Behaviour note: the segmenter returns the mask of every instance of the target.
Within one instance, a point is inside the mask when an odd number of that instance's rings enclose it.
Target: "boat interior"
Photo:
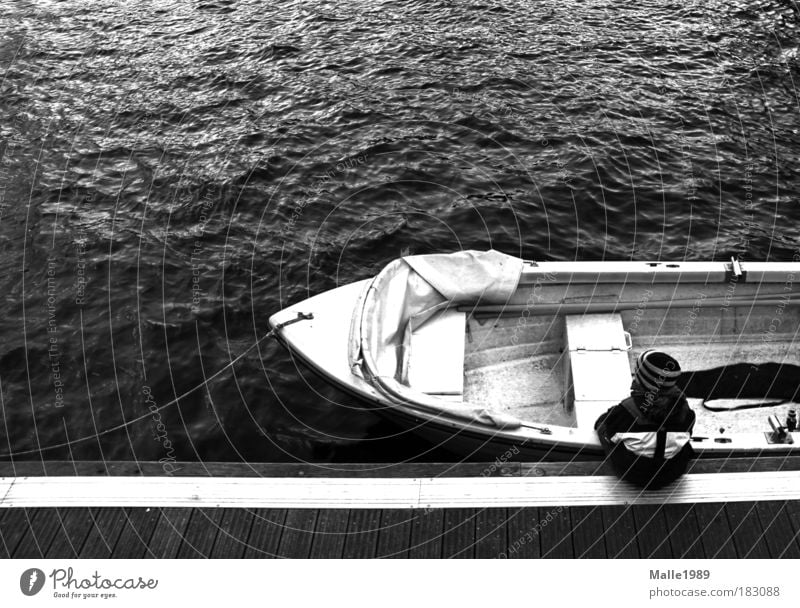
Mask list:
[[[767,417],[773,413],[782,423],[800,399],[800,353],[797,347],[800,312],[791,299],[778,297],[783,284],[767,288],[741,285],[734,294],[727,285],[601,285],[540,285],[522,285],[506,307],[453,307],[431,319],[412,334],[408,381],[410,387],[449,401],[464,401],[540,424],[591,428],[598,416],[630,394],[633,364],[640,353],[650,348],[667,352],[678,360],[683,371],[682,388],[697,416],[695,435],[768,431]]]

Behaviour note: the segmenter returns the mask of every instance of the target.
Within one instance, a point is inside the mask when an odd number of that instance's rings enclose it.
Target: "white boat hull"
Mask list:
[[[630,293],[641,293],[646,268],[637,267],[636,283],[627,283],[617,294],[602,287],[605,280],[616,287],[621,274],[631,275],[630,269],[615,263],[604,280],[602,268],[595,264],[589,270],[575,263],[549,263],[538,278],[527,266],[519,288],[537,296],[533,312],[544,322],[562,324],[549,355],[531,354],[531,344],[539,350],[552,336],[545,334],[540,343],[519,344],[508,321],[520,318],[519,304],[510,303],[512,314],[487,308],[469,314],[464,395],[441,395],[443,412],[431,411],[380,389],[352,364],[352,320],[372,279],[336,288],[298,303],[273,315],[269,320],[279,339],[298,359],[333,385],[362,401],[398,425],[463,458],[493,461],[510,452],[516,459],[537,460],[593,459],[603,454],[591,424],[593,419],[622,396],[601,386],[603,375],[599,374],[598,390],[584,395],[572,373],[586,374],[574,365],[588,357],[584,346],[569,347],[564,315],[558,315],[559,308],[570,307],[568,311],[579,322],[583,317],[573,307],[618,307],[620,302],[635,302]],[[515,405],[514,381],[530,360],[535,362],[536,370],[550,374],[550,379],[564,377],[563,405],[551,420],[534,414],[515,428],[488,425],[479,419],[468,421],[449,414],[461,399],[480,402],[482,398],[494,405],[516,407],[514,415],[543,411]],[[790,433],[795,443],[767,441],[766,409],[759,422],[696,430],[692,445],[700,456],[774,455],[795,453],[800,434]],[[661,319],[662,325],[691,318],[693,308],[686,304],[675,282],[681,284],[681,275],[704,274],[718,283],[727,276],[719,263],[678,268],[665,268],[662,276],[655,269],[650,292],[677,293],[676,304],[667,312],[654,312],[653,304],[646,314],[630,305],[620,313],[626,328],[640,329]],[[717,356],[714,344],[703,344],[703,333],[684,337],[674,328],[667,328],[659,338],[688,362]],[[757,344],[751,335],[748,342],[730,341],[723,332],[718,350],[728,352],[759,347],[761,359],[772,360],[787,344]],[[758,279],[776,284],[783,274],[792,273],[797,265],[758,265]],[[542,276],[564,276],[569,269],[567,286],[545,285],[552,293],[544,291]],[[737,311],[748,292],[740,287],[740,294],[729,305],[735,328]],[[649,338],[639,333],[623,348],[644,348]],[[516,389],[523,395],[531,391],[530,378]],[[681,287],[683,291],[697,288],[696,276]],[[589,408],[586,420],[579,420],[579,408]],[[542,391],[562,391],[559,382]],[[795,322],[785,305],[784,321]],[[493,324],[488,328],[480,321],[482,313]],[[769,332],[769,322],[755,320],[754,327],[764,325]],[[293,322],[300,313],[314,318]],[[621,365],[621,381],[625,381],[626,364]],[[773,297],[763,308],[775,307]],[[534,374],[535,386],[545,384]],[[724,298],[723,291],[709,298]]]

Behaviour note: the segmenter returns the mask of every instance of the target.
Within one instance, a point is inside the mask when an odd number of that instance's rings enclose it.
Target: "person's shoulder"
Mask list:
[[[693,418],[695,417],[695,414],[687,399],[682,392],[676,400],[676,411],[678,411]]]
[[[682,394],[676,401],[667,421],[669,425],[689,426],[689,427],[693,425],[696,419],[696,414],[684,396]]]
[[[626,406],[634,403],[632,398],[629,397],[609,409],[606,418],[606,424],[615,426],[622,425],[628,426],[635,421],[634,417]],[[629,403],[625,404],[627,400]]]

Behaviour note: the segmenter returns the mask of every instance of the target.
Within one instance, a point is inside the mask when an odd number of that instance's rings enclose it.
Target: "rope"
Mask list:
[[[232,367],[266,339],[275,336],[277,332],[287,326],[300,321],[313,319],[313,313],[306,313],[298,312],[297,317],[277,325],[234,359],[198,385],[190,389],[171,401],[155,409],[150,409],[148,413],[108,429],[104,430],[93,435],[61,443],[40,448],[16,452],[11,452],[0,454],[0,458],[10,458],[18,456],[39,453],[45,451],[71,446],[78,443],[98,438],[102,436],[125,428],[152,416],[152,415],[176,404],[181,400],[203,387]]]

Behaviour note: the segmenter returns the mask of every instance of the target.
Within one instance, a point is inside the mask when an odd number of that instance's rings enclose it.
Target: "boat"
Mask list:
[[[527,261],[493,250],[407,256],[391,261],[377,275],[318,294],[275,313],[269,320],[273,332],[292,354],[333,385],[366,403],[375,411],[461,458],[490,459],[596,459],[603,453],[593,426],[598,417],[630,394],[633,364],[641,352],[654,348],[676,357],[682,368],[680,386],[697,416],[691,443],[698,457],[775,456],[797,453],[800,436],[793,421],[800,398],[800,351],[798,347],[800,262],[688,261]]]

